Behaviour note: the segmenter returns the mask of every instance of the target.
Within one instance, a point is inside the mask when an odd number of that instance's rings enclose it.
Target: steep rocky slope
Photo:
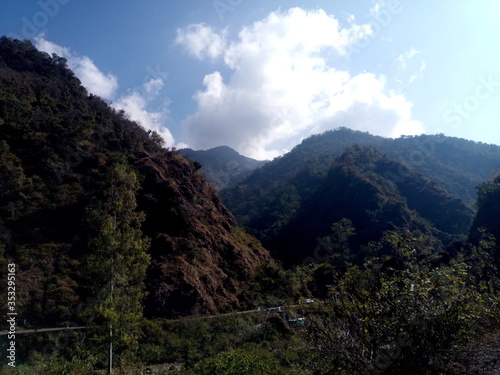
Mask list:
[[[148,310],[151,314],[159,316],[175,316],[189,313],[215,313],[226,307],[239,307],[238,295],[240,291],[241,282],[252,279],[257,268],[268,261],[269,255],[256,240],[249,236],[241,229],[236,227],[236,221],[229,211],[223,206],[213,187],[208,183],[203,178],[183,156],[173,152],[168,158],[162,155],[146,156],[134,164],[144,177],[139,203],[146,216],[143,230],[152,240],[150,251],[153,257],[148,279],[151,291],[148,300]]]
[[[269,255],[256,240],[237,227],[234,218],[223,205],[213,187],[206,182],[190,161],[175,152],[163,149],[161,140],[157,134],[146,131],[121,112],[116,112],[98,97],[89,95],[66,65],[65,59],[39,52],[30,43],[1,38],[0,43],[0,257],[1,263],[10,262],[17,264],[18,289],[17,302],[19,314],[34,324],[47,325],[77,319],[88,298],[97,298],[86,292],[85,262],[89,254],[89,232],[85,219],[91,202],[106,188],[106,177],[112,165],[121,164],[135,171],[141,185],[136,197],[138,208],[145,216],[141,231],[150,241],[151,263],[148,268],[145,313],[150,316],[174,317],[195,313],[206,314],[238,307],[242,284],[251,281],[256,269],[268,262]]]

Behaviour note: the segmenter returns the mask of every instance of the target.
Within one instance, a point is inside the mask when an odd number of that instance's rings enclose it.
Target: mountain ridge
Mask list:
[[[146,131],[136,123],[129,120],[123,111],[116,111],[98,97],[89,94],[66,65],[66,60],[40,52],[29,42],[15,41],[4,37],[0,41],[0,57],[4,63],[0,70],[0,254],[17,266],[20,292],[17,301],[19,313],[34,324],[52,325],[69,320],[80,321],[84,309],[88,308],[85,298],[95,298],[86,286],[85,264],[92,255],[90,223],[85,218],[92,206],[106,198],[100,192],[111,188],[106,175],[117,165],[137,176],[140,187],[136,194],[138,212],[145,216],[139,231],[151,242],[147,251],[151,258],[145,281],[148,293],[144,312],[147,316],[166,317],[213,313],[241,307],[240,295],[247,290],[246,283],[252,281],[257,269],[270,263],[270,256],[260,243],[238,227],[232,214],[225,208],[213,187],[203,179],[193,163],[175,151],[164,149],[159,134]]]
[[[440,240],[442,244],[435,243],[434,248],[438,251],[468,231],[473,218],[473,211],[457,198],[451,196],[435,182],[395,161],[384,156],[373,148],[357,146],[352,146],[332,163],[326,176],[314,181],[315,189],[302,196],[293,184],[286,187],[283,191],[275,190],[268,194],[277,197],[271,211],[256,209],[257,214],[243,224],[254,230],[257,237],[261,239],[266,247],[287,265],[301,261],[311,255],[317,243],[317,239],[329,234],[331,224],[348,218],[358,234],[351,241],[351,245],[358,249],[372,241],[379,241],[385,231],[393,230],[420,233]],[[397,184],[383,176],[397,169],[403,169],[407,177]]]
[[[199,170],[211,184],[219,190],[229,186],[234,186],[248,176],[254,170],[264,165],[267,161],[261,161],[250,158],[240,154],[236,151],[228,146],[220,146],[206,150],[200,150],[196,151],[190,148],[180,149],[179,152],[183,155],[194,161],[198,162],[201,166]]]
[[[347,148],[356,144],[375,147],[382,153],[393,159],[395,159],[440,183],[451,194],[461,199],[470,206],[474,203],[476,196],[476,186],[480,183],[491,179],[500,169],[500,146],[446,136],[442,134],[413,136],[402,136],[395,139],[372,135],[367,132],[356,131],[345,127],[341,127],[336,129],[313,135],[305,139],[289,152],[267,163],[264,167],[247,177],[248,185],[257,184],[264,174],[266,182],[261,188],[268,184],[275,186],[280,185],[282,181],[287,181],[307,169],[307,164],[314,163],[318,173],[325,174],[329,164]],[[406,177],[401,170],[392,174],[391,178],[398,180]]]

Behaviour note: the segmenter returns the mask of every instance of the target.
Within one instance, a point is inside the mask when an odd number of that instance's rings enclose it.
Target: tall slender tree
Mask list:
[[[89,253],[86,264],[86,272],[89,279],[90,289],[96,302],[91,307],[91,324],[95,326],[96,332],[108,345],[108,373],[113,374],[113,352],[122,353],[126,350],[133,350],[136,345],[139,334],[139,325],[143,310],[142,302],[145,295],[145,277],[150,258],[147,252],[149,241],[142,235],[141,224],[145,216],[137,211],[136,194],[139,188],[137,177],[134,172],[124,165],[118,164],[110,168],[105,188],[102,197],[92,204],[88,211],[89,224],[92,229],[89,240]]]

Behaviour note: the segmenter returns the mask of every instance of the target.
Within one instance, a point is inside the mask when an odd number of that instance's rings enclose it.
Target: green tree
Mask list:
[[[484,228],[495,237],[497,246],[500,246],[500,224],[498,218],[500,214],[500,174],[491,181],[483,183],[478,186],[478,195],[477,206],[478,210],[469,235],[469,240],[474,243],[478,243],[482,237],[482,233],[479,228]]]
[[[351,220],[346,218],[344,218],[339,221],[332,224],[331,229],[331,235],[327,237],[323,238],[328,247],[335,249],[335,253],[343,254],[346,258],[346,259],[352,257],[349,241],[350,238],[356,235],[356,231]]]
[[[207,375],[250,375],[273,374],[279,375],[286,373],[272,353],[261,349],[257,349],[245,350],[239,349],[222,353],[215,357],[203,361],[196,369],[196,374]]]
[[[362,266],[351,266],[334,289],[340,291],[340,301],[315,304],[315,316],[308,316],[306,340],[310,343],[311,354],[309,365],[314,374],[396,374],[407,373],[418,374],[445,373],[456,348],[466,344],[488,329],[495,329],[498,325],[498,294],[489,281],[493,279],[494,272],[487,250],[492,248],[492,237],[485,236],[480,249],[474,248],[468,256],[461,255],[437,266],[425,259],[434,255],[416,256],[427,253],[426,242],[405,233],[390,231],[385,233],[380,242],[371,244],[374,254],[383,249],[390,252],[391,256],[366,258]]]
[[[110,169],[107,184],[102,199],[89,209],[88,218],[93,228],[89,241],[90,253],[87,259],[87,272],[90,282],[90,288],[95,302],[92,306],[92,324],[97,326],[97,335],[109,344],[109,373],[112,373],[112,363],[113,347],[119,354],[135,349],[140,332],[140,322],[143,310],[142,301],[145,296],[144,283],[146,272],[150,259],[146,252],[149,242],[142,234],[140,226],[145,216],[137,211],[136,195],[139,185],[135,173],[123,165],[117,164]]]

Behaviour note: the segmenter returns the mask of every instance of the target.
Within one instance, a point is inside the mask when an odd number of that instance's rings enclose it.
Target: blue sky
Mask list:
[[[444,0],[436,2],[409,0],[331,0],[326,1],[222,0],[105,0],[2,0],[0,7],[0,34],[32,41],[39,49],[64,56],[87,89],[106,100],[115,108],[127,111],[131,118],[163,135],[168,146],[204,149],[226,144],[245,155],[260,159],[269,159],[288,151],[307,136],[342,126],[390,137],[423,133],[432,134],[439,133],[500,145],[500,50],[497,45],[500,34],[500,0]]]

